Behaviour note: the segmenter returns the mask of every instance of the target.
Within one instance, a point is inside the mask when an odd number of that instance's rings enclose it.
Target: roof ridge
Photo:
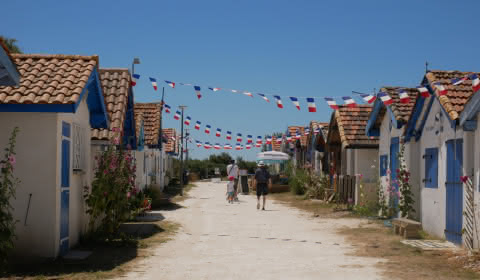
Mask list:
[[[82,55],[62,54],[25,54],[11,53],[12,57],[17,58],[44,58],[71,59],[75,59],[92,60],[96,60],[98,64],[99,56],[97,55]]]
[[[126,71],[129,72],[129,69],[127,68],[99,68],[99,71],[110,72],[122,71]]]

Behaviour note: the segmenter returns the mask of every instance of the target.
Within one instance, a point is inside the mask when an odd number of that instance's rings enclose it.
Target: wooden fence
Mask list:
[[[354,176],[344,175],[340,175],[334,178],[333,177],[333,182],[332,182],[336,200],[340,203],[346,203],[355,204],[356,194],[355,196],[356,182],[356,177]],[[348,200],[350,199],[351,201]]]

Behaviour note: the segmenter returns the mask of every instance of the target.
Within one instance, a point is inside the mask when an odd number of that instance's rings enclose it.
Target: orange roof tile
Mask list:
[[[176,130],[173,128],[165,128],[167,129],[162,129],[162,134],[168,139],[166,144],[164,144],[164,148],[165,152],[170,153],[178,153],[177,141],[177,137]]]
[[[125,68],[125,69],[99,69],[100,80],[103,90],[103,94],[110,123],[110,130],[106,129],[92,129],[92,139],[109,140],[115,136],[112,130],[117,129],[123,131],[129,96],[131,83],[129,70]]]
[[[306,146],[307,144],[307,137],[308,136],[304,135],[305,129],[303,126],[289,126],[288,129],[288,131],[292,137],[295,137],[296,135],[297,130],[300,131],[301,135],[300,142],[301,146]]]
[[[338,130],[341,142],[343,147],[356,146],[378,146],[379,142],[378,137],[368,137],[365,132],[365,130],[370,114],[372,110],[372,106],[368,105],[358,105],[354,108],[350,108],[344,105],[340,105],[338,110],[335,111],[332,118],[329,129],[329,134],[333,133],[332,130],[335,126],[335,124],[338,124]]]
[[[157,145],[158,143],[160,124],[161,113],[160,110],[160,104],[156,103],[135,103],[134,107],[134,111],[136,127],[136,131],[137,139],[139,138],[141,124],[143,119],[144,129],[144,141],[145,145]]]
[[[416,88],[394,87],[383,87],[379,90],[388,94],[393,100],[393,102],[390,107],[397,121],[401,121],[405,123],[409,120],[414,108],[416,100],[419,95],[420,94]],[[409,96],[409,103],[404,103],[400,102],[398,90],[403,88]],[[385,110],[381,113],[384,114]]]
[[[466,104],[470,99],[474,93],[472,89],[472,81],[468,79],[459,85],[454,85],[451,83],[451,79],[456,78],[462,78],[466,76],[475,73],[473,72],[449,71],[431,70],[424,76],[431,85],[435,82],[438,82],[444,86],[448,90],[447,94],[443,96],[439,96],[440,103],[444,108],[447,112],[452,120],[457,119],[463,110]],[[475,74],[480,75],[480,72]],[[436,89],[433,86],[432,89]]]
[[[21,77],[19,87],[4,86],[0,86],[0,103],[21,104],[76,104],[94,68],[98,66],[98,56],[60,55],[20,54],[10,54],[13,58]]]

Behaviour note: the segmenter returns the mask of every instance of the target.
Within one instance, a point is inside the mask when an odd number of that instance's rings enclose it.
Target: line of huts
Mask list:
[[[11,54],[0,42],[0,146],[3,150],[14,127],[20,127],[16,142],[16,157],[15,174],[20,180],[15,199],[11,201],[16,228],[15,254],[24,257],[53,258],[65,254],[78,243],[80,237],[87,229],[88,218],[85,212],[84,188],[90,186],[94,178],[95,156],[110,145],[122,146],[134,152],[137,166],[136,173],[136,183],[140,189],[149,186],[162,190],[172,176],[172,158],[178,151],[176,129],[164,129],[160,134],[161,108],[159,103],[135,104],[130,72],[127,68],[105,69],[100,67],[98,56],[17,54]],[[161,151],[159,143],[164,143]],[[119,139],[112,139],[121,134]]]
[[[480,212],[478,208],[480,200],[480,130],[476,124],[480,108],[480,94],[472,89],[472,82],[469,78],[457,86],[452,83],[450,79],[466,77],[476,73],[470,72],[431,70],[426,73],[420,83],[429,90],[429,97],[423,97],[417,88],[398,86],[383,87],[380,91],[388,94],[393,100],[392,105],[385,105],[381,99],[376,99],[372,105],[359,105],[354,108],[342,105],[332,113],[329,123],[312,121],[308,126],[310,132],[307,136],[303,132],[305,126],[290,126],[285,133],[293,136],[297,130],[301,136],[294,141],[268,147],[270,149],[289,153],[297,166],[309,168],[318,173],[329,174],[332,183],[337,178],[344,176],[357,176],[361,174],[363,184],[380,185],[384,193],[389,194],[388,188],[399,186],[395,183],[399,166],[398,157],[402,143],[405,147],[404,156],[405,163],[410,173],[410,181],[415,202],[411,218],[421,222],[423,229],[433,235],[445,238],[454,243],[476,248],[480,247]],[[410,97],[409,102],[400,102],[398,89],[405,89]],[[441,96],[437,91],[436,82],[442,85],[448,92]],[[357,179],[356,190],[357,195],[360,181]],[[466,181],[464,176],[468,176],[471,181]]]

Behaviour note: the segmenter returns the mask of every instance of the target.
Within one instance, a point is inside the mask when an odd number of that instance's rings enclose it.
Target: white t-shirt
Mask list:
[[[239,173],[239,169],[237,165],[233,165],[233,169],[232,166],[232,164],[229,164],[227,167],[227,177],[232,176],[236,179],[238,178]]]

